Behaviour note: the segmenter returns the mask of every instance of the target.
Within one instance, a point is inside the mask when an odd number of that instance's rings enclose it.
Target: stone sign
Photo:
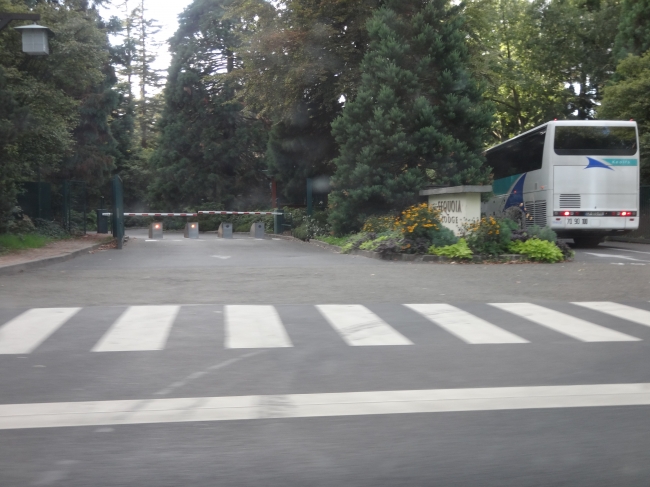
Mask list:
[[[456,236],[461,235],[464,224],[480,219],[481,215],[481,202],[480,193],[492,192],[492,186],[457,186],[455,187],[431,188],[420,191],[420,195],[428,196],[428,200],[429,206],[440,210],[441,214],[440,218],[443,225],[453,231]]]

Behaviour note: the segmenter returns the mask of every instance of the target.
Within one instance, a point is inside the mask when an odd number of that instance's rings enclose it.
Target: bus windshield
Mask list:
[[[615,155],[628,156],[635,155],[637,151],[635,127],[629,126],[556,126],[555,131],[554,150],[557,155]]]

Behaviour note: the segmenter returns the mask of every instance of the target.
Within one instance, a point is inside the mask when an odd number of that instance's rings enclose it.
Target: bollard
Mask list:
[[[162,222],[155,222],[150,225],[149,230],[149,239],[162,239],[163,237],[163,226]]]
[[[194,239],[198,239],[199,237],[199,223],[197,222],[187,222],[186,225],[184,233],[184,237],[187,238]]]
[[[265,237],[265,230],[264,223],[262,222],[256,222],[251,225],[250,234],[250,236],[257,239],[264,239]]]
[[[233,225],[232,223],[222,222],[218,230],[218,235],[220,238],[231,239],[233,238]]]
[[[103,209],[96,209],[97,219],[97,234],[108,234],[108,229],[109,217],[103,214],[109,212],[109,210]]]

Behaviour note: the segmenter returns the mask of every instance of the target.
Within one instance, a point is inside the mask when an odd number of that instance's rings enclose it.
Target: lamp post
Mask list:
[[[48,37],[55,34],[48,28],[35,23],[32,25],[28,25],[14,28],[22,32],[23,50],[26,54],[38,56],[49,54],[49,46]],[[7,13],[0,12],[0,31],[7,27],[12,20],[31,20],[35,22],[40,20],[40,14],[29,14]]]

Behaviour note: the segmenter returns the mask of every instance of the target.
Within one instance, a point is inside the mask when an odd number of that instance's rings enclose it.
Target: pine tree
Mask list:
[[[369,48],[362,62],[362,81],[355,99],[346,105],[341,116],[333,124],[333,133],[340,147],[340,155],[334,160],[337,170],[333,181],[335,190],[330,197],[331,214],[330,221],[336,233],[343,234],[358,229],[367,215],[401,209],[417,200],[419,190],[428,181],[440,184],[478,184],[488,181],[488,169],[483,166],[483,144],[492,121],[492,109],[482,101],[480,88],[470,75],[467,68],[467,52],[461,7],[450,7],[448,0],[414,1],[387,0],[367,24],[370,40]]]
[[[619,26],[619,31],[617,36],[614,50],[619,60],[625,58],[628,54],[641,55],[650,49],[650,0],[623,0],[621,4],[621,10]]]
[[[133,13],[137,16],[134,25],[136,32],[136,55],[134,61],[134,71],[139,81],[139,97],[137,101],[137,112],[140,143],[143,148],[149,147],[153,136],[155,121],[161,109],[160,99],[155,96],[156,92],[162,88],[162,76],[159,70],[152,68],[156,58],[154,52],[160,45],[155,39],[155,35],[160,32],[161,27],[156,20],[147,18],[145,0],[139,0],[139,4]]]
[[[224,18],[224,2],[217,0],[196,0],[181,16],[179,29],[171,40],[173,56],[166,87],[164,92],[165,106],[159,125],[160,135],[157,148],[152,159],[152,168],[155,175],[151,189],[152,199],[162,208],[193,208],[208,206],[235,209],[270,201],[270,192],[262,171],[266,132],[264,126],[235,99],[238,87],[237,76],[228,76],[242,65],[236,54],[237,38],[233,22]]]

